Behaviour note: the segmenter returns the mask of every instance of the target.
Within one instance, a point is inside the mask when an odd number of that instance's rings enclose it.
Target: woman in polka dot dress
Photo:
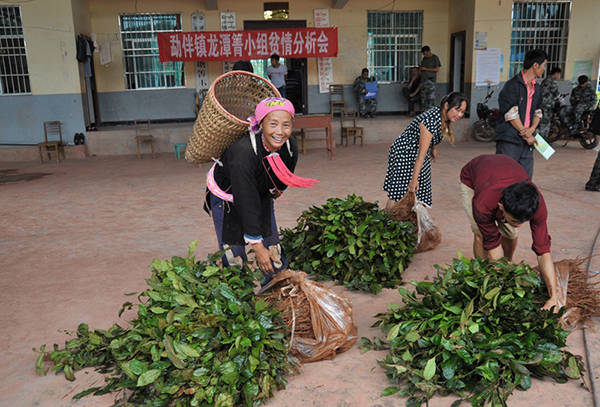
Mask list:
[[[431,160],[435,161],[438,155],[436,146],[440,143],[445,135],[453,143],[453,137],[451,123],[455,122],[463,116],[467,108],[466,98],[458,92],[453,92],[443,98],[439,107],[434,107],[416,116],[401,135],[396,139],[390,148],[388,164],[383,190],[387,191],[389,199],[385,207],[389,209],[409,191],[415,192],[418,199],[428,205],[432,205],[431,178]]]

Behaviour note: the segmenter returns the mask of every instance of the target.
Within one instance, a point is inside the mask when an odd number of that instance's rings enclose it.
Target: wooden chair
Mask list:
[[[141,144],[146,143],[150,143],[152,155],[153,158],[155,158],[154,143],[154,138],[150,131],[150,119],[137,119],[134,121],[136,134],[137,158],[142,159],[141,148]]]
[[[341,144],[343,145],[345,139],[345,146],[348,146],[348,137],[353,137],[354,139],[353,143],[356,144],[356,137],[360,138],[361,146],[363,146],[364,140],[364,128],[356,125],[356,121],[358,116],[357,112],[342,110],[340,115],[341,135]]]
[[[64,161],[65,159],[65,153],[64,146],[62,139],[61,121],[43,121],[44,135],[44,142],[38,143],[38,149],[40,157],[40,163],[43,163],[43,155],[42,150],[45,149],[48,156],[48,160],[51,160],[51,152],[56,152],[56,160],[58,164],[60,161],[60,157],[61,153]]]
[[[343,85],[337,84],[329,85],[330,112],[332,119],[336,112],[342,112],[345,108],[344,90]]]

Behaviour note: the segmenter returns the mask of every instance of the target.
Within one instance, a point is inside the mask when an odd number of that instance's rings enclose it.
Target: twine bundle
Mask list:
[[[290,270],[286,270],[275,275],[270,286],[272,291],[265,295],[264,300],[272,305],[280,311],[290,337],[290,352],[304,363],[334,358],[336,354],[347,350],[357,341],[357,329],[352,316],[352,306],[350,301],[318,283],[308,279],[305,273]]]
[[[220,76],[212,84],[204,100],[196,121],[193,127],[193,133],[188,141],[185,157],[188,162],[209,162],[213,157],[218,158],[223,152],[228,147],[248,130],[249,123],[246,119],[253,114],[257,104],[262,100],[269,97],[280,97],[279,92],[270,82],[260,76],[244,71],[231,71]]]
[[[600,280],[595,276],[590,276],[582,266],[582,264],[589,259],[583,258],[567,259],[555,262],[555,269],[557,276],[559,287],[567,286],[566,301],[566,310],[562,318],[563,322],[566,326],[575,327],[593,316],[600,315]]]
[[[287,331],[291,333],[291,337],[297,336],[306,338],[315,339],[311,318],[310,307],[306,294],[293,285],[286,285],[271,292],[264,300],[274,305],[274,307],[280,311],[284,322],[286,325]]]

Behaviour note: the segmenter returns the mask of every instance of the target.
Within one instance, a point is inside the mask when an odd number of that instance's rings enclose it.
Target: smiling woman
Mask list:
[[[437,159],[437,146],[446,136],[452,144],[454,140],[451,125],[463,116],[467,108],[466,98],[458,92],[452,92],[442,99],[439,107],[434,107],[418,115],[395,141],[390,148],[388,166],[383,189],[388,192],[389,199],[386,205],[386,209],[391,209],[395,203],[405,195],[407,191],[415,192],[418,199],[428,205],[432,205],[431,180],[431,162]]]
[[[205,209],[212,214],[220,250],[225,250],[223,261],[224,265],[240,265],[247,261],[245,245],[250,245],[254,251],[257,263],[265,277],[261,282],[263,286],[271,280],[273,274],[286,268],[288,263],[279,243],[278,230],[274,215],[273,200],[279,197],[288,186],[311,187],[317,181],[294,176],[298,155],[297,141],[291,136],[295,111],[291,102],[283,98],[267,98],[257,104],[254,116],[249,118],[250,122],[249,133],[232,144],[213,165],[207,176],[207,194]]]

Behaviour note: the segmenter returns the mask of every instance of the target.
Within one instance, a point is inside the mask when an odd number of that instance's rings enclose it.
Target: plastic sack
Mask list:
[[[438,246],[441,241],[441,233],[439,229],[435,224],[429,212],[430,206],[418,200],[414,192],[407,192],[400,201],[387,210],[392,219],[400,222],[405,221],[413,223],[417,229],[417,243],[415,249],[415,253],[430,250]]]
[[[430,207],[421,201],[417,200],[413,209],[417,216],[417,225],[418,233],[417,244],[415,248],[415,253],[431,250],[439,245],[441,241],[441,233],[439,229],[435,224],[429,212]]]
[[[273,279],[268,286],[272,289],[264,294],[266,301],[272,304],[282,312],[282,317],[290,334],[290,353],[303,362],[312,362],[325,359],[333,359],[336,354],[350,349],[357,339],[357,328],[353,321],[352,306],[349,300],[318,283],[308,279],[306,273],[287,270],[275,275]]]

